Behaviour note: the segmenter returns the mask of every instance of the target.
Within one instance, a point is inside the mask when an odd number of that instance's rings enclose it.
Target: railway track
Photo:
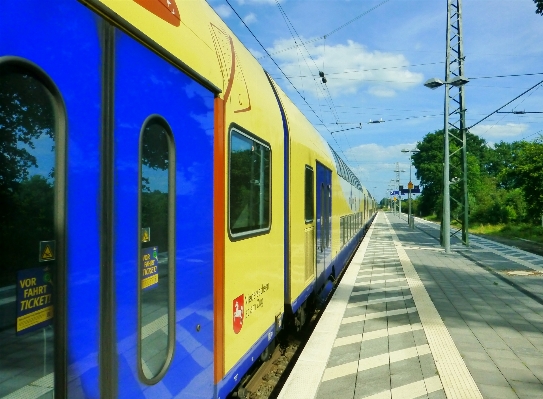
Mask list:
[[[271,399],[276,398],[281,390],[283,385],[317,324],[324,306],[314,310],[310,320],[306,323],[300,331],[297,331],[293,325],[287,327],[277,336],[277,343],[273,353],[269,354],[267,360],[263,361],[244,377],[246,380],[241,382],[240,386],[233,396],[234,397],[245,399]]]

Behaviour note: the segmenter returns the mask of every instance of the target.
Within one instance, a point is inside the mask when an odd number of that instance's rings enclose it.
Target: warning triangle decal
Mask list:
[[[45,260],[53,260],[54,258],[53,252],[52,251],[49,245],[46,245],[44,250],[42,254],[42,259]]]
[[[175,26],[180,26],[180,17],[177,5],[175,0],[132,0],[165,21]]]

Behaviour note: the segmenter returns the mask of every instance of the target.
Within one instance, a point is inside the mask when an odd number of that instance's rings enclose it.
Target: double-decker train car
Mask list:
[[[0,229],[3,261],[0,276],[0,398],[226,398],[234,391],[251,366],[267,356],[287,319],[299,328],[305,323],[307,303],[325,299],[373,219],[377,204],[353,173],[204,0],[29,0],[23,4],[8,1],[0,16]]]

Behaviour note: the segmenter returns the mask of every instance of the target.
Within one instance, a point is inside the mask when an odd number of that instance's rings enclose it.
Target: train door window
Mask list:
[[[271,151],[269,145],[236,129],[231,129],[230,134],[229,191],[229,229],[232,237],[237,237],[267,232],[270,228],[271,157]]]
[[[154,115],[146,119],[143,126],[140,139],[141,169],[140,204],[140,226],[141,236],[139,278],[139,367],[140,376],[146,383],[153,383],[159,380],[166,370],[173,355],[174,339],[174,229],[175,212],[174,205],[174,188],[175,152],[171,130],[167,122],[160,116]]]
[[[55,333],[53,316],[62,317],[62,312],[58,305],[64,295],[60,290],[62,286],[64,263],[63,254],[64,210],[65,113],[58,90],[42,70],[20,59],[0,61],[0,204],[0,240],[2,244],[2,271],[0,275],[0,397],[26,397],[29,392],[40,392],[40,398],[53,398],[54,375]],[[57,326],[64,321],[56,320]]]
[[[327,184],[326,191],[327,189],[326,196],[326,211],[327,219],[326,217],[327,222],[326,229],[326,248],[329,248],[331,243],[331,211],[332,213],[331,204],[332,199],[331,196],[331,186]]]
[[[304,205],[305,213],[305,223],[309,223],[313,222],[314,218],[314,207],[313,192],[314,182],[313,184],[314,178],[314,173],[312,168],[306,165],[305,168],[305,197],[304,195],[305,201]]]

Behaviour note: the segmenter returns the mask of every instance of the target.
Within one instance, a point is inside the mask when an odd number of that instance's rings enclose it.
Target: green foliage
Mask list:
[[[16,185],[29,176],[29,168],[37,166],[36,157],[31,154],[29,149],[34,149],[34,140],[45,134],[53,139],[54,114],[52,109],[50,97],[39,81],[30,76],[17,73],[2,74],[0,81],[0,198],[4,197],[14,190]]]
[[[486,223],[499,224],[531,222],[538,224],[543,213],[543,141],[528,142],[522,141],[510,143],[500,142],[492,148],[487,146],[485,140],[468,133],[467,137],[468,149],[468,195],[470,215],[470,223]],[[417,202],[417,213],[423,216],[436,215],[440,220],[442,204],[443,130],[426,134],[418,146],[420,152],[413,156],[413,162],[424,191]],[[455,177],[461,177],[460,157],[452,156],[450,162],[450,177],[453,182]],[[451,198],[462,199],[462,184],[450,184]],[[455,201],[451,201],[451,215],[453,219],[461,219],[461,208]],[[458,148],[458,140],[450,140],[450,151],[452,155]]]
[[[420,181],[423,191],[418,204],[420,214],[425,216],[433,214],[441,215],[442,207],[443,167],[443,130],[438,130],[425,136],[422,141],[417,143],[418,152],[413,155],[413,164],[417,170],[416,176]],[[485,164],[489,156],[489,150],[484,139],[468,132],[467,136],[468,160],[468,186],[470,191],[477,186],[480,173],[480,163]],[[451,154],[457,154],[450,158],[450,178],[461,177],[461,159],[460,143],[456,140],[451,140],[449,144]],[[462,184],[451,185],[451,196],[460,198]],[[451,203],[451,210],[453,215],[458,209],[456,203]],[[457,131],[451,131],[455,136],[460,137]]]
[[[47,149],[42,147],[36,150],[36,142],[42,135],[54,139],[55,118],[50,94],[37,79],[25,74],[2,71],[0,78],[0,241],[2,248],[3,261],[0,273],[0,287],[15,283],[17,270],[39,266],[39,241],[55,240],[53,224],[53,212],[54,196],[53,184],[54,171],[49,171],[48,176],[38,175],[34,168],[43,165],[48,157],[52,158],[52,154],[46,155]],[[47,264],[53,267],[54,261]]]
[[[142,228],[149,227],[151,232],[151,241],[142,245],[145,247],[158,246],[158,252],[164,252],[168,250],[168,192],[165,193],[158,190],[151,192],[142,192],[141,199],[142,213],[141,218]]]
[[[537,6],[536,11],[537,14],[543,15],[543,0],[534,0],[534,2],[536,5]]]
[[[535,221],[539,219],[543,213],[543,141],[540,139],[530,143],[526,143],[518,154],[516,161],[516,167],[510,173],[516,175],[517,183],[523,190],[527,205],[528,217]]]
[[[54,240],[53,221],[53,211],[54,195],[53,186],[43,177],[39,175],[33,175],[30,179],[26,179],[17,184],[13,197],[12,207],[3,216],[3,223],[0,229],[0,239],[5,249],[3,254],[4,260],[2,270],[0,274],[0,287],[15,283],[17,270],[38,266],[39,252],[38,241]]]

